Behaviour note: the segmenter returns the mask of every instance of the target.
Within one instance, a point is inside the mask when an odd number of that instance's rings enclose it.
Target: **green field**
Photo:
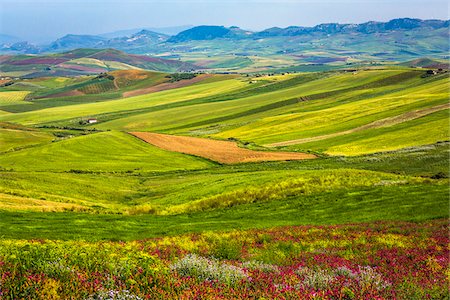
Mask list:
[[[1,225],[3,234],[7,237],[72,239],[76,237],[89,240],[106,239],[138,239],[168,233],[172,234],[194,231],[241,228],[264,227],[293,224],[332,224],[351,221],[400,220],[421,220],[446,217],[447,213],[443,208],[448,200],[448,179],[431,179],[446,177],[449,144],[441,144],[402,152],[396,152],[380,155],[343,159],[331,158],[300,162],[253,163],[236,166],[211,166],[195,171],[169,171],[147,172],[139,170],[121,172],[63,171],[55,172],[44,171],[46,166],[34,171],[2,171],[1,195],[13,195],[19,198],[36,199],[71,204],[65,208],[55,207],[55,211],[66,211],[57,213],[42,213],[43,207],[36,204],[34,208],[21,208],[22,201],[3,209]],[[55,230],[61,222],[67,224],[59,230]],[[34,226],[39,227],[38,231],[33,230]],[[81,228],[75,224],[84,224]]]
[[[258,299],[309,297],[316,300],[319,291],[324,299],[404,299],[445,298],[448,280],[445,274],[448,214],[450,138],[449,129],[449,72],[428,75],[425,70],[393,65],[346,71],[331,71],[268,75],[199,75],[204,79],[187,85],[174,79],[193,74],[174,75],[139,70],[119,71],[93,76],[21,79],[0,91],[0,299],[80,299],[114,293],[162,299],[186,299],[209,298],[239,299],[248,291]],[[131,135],[134,130],[230,141],[250,150],[304,152],[315,154],[315,159],[223,164],[201,157],[161,149]],[[214,62],[216,67],[247,66],[247,59],[225,57]],[[97,61],[83,58],[80,63],[96,66]],[[265,61],[252,58],[252,66]],[[203,145],[205,152],[217,150]],[[127,93],[138,90],[137,96]],[[324,296],[326,290],[334,296]]]
[[[49,211],[53,202],[57,211],[72,211],[100,214],[149,215],[159,219],[166,215],[200,215],[228,209],[239,211],[241,207],[271,206],[279,202],[318,197],[329,198],[339,194],[357,195],[367,190],[369,196],[391,188],[395,190],[413,189],[430,191],[430,197],[442,198],[445,188],[442,181],[448,178],[446,143],[434,144],[449,140],[448,72],[426,77],[426,71],[400,67],[383,67],[347,72],[339,71],[256,77],[216,75],[192,85],[127,98],[109,99],[111,80],[106,77],[54,78],[31,79],[10,87],[28,87],[23,91],[3,91],[4,105],[8,102],[26,106],[46,103],[42,109],[37,106],[28,111],[0,114],[2,124],[0,156],[3,208],[10,213],[15,210]],[[275,146],[281,150],[314,152],[320,157],[307,162],[256,163],[226,166],[198,157],[162,150],[129,135],[127,131],[148,131],[235,140],[241,147],[269,151]],[[164,74],[139,71],[111,72],[123,92],[159,84],[167,80]],[[24,100],[26,95],[49,95],[71,90],[75,87],[85,94],[77,96]],[[432,160],[421,166],[411,163],[412,158],[428,159]],[[431,205],[431,216],[439,211],[440,203]],[[391,150],[381,159],[371,154]],[[89,125],[84,121],[96,117],[99,123]],[[88,101],[91,96],[103,98],[100,102]],[[392,157],[395,165],[386,164],[384,160]],[[434,145],[429,149],[421,150],[422,145]],[[30,83],[40,88],[30,91]],[[366,165],[365,160],[375,162]]]

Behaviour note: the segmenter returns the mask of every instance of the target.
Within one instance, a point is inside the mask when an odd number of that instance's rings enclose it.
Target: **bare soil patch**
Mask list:
[[[210,139],[193,137],[179,136],[170,135],[146,132],[131,132],[131,134],[153,145],[166,150],[199,156],[222,163],[229,164],[246,162],[269,161],[314,159],[316,156],[312,154],[289,152],[283,152],[255,151],[238,147],[235,142],[214,140]]]
[[[204,80],[213,76],[212,74],[203,74],[195,77],[191,79],[178,81],[176,82],[171,82],[159,84],[158,85],[126,92],[123,93],[123,97],[130,97],[135,96],[152,93],[166,90],[184,87]]]

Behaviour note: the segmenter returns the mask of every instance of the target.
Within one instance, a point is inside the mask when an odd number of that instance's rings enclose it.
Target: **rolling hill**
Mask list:
[[[333,297],[364,299],[374,296],[387,299],[394,295],[404,298],[444,298],[448,291],[447,267],[449,168],[449,72],[445,69],[425,69],[434,59],[423,59],[409,62],[413,66],[397,64],[294,74],[169,74],[138,69],[116,70],[90,76],[21,78],[0,89],[0,254],[1,288],[14,298],[19,294],[48,299],[54,295],[85,300],[94,292],[102,298],[108,286],[108,295],[136,295],[153,298],[179,298],[195,288],[208,298],[242,298],[250,293],[260,298],[302,298],[307,290],[316,299],[318,292],[334,293]],[[111,57],[141,63],[140,57],[115,51],[78,50],[45,58],[57,65],[78,62],[84,64],[108,61]],[[305,278],[320,276],[333,280],[334,291],[327,285],[286,289],[286,284],[309,282]],[[198,269],[215,281],[205,281]],[[361,289],[362,279],[369,282]]]
[[[15,77],[19,76],[29,78],[51,76],[75,76],[105,72],[114,70],[133,69],[143,69],[156,71],[171,72],[188,71],[197,69],[198,67],[192,64],[179,61],[165,59],[143,55],[135,55],[112,49],[77,49],[75,50],[61,53],[38,56],[32,55],[4,56],[0,56],[1,64],[0,71],[3,75]]]
[[[47,51],[57,51],[74,49],[81,48],[90,48],[94,47],[98,44],[107,40],[99,36],[89,35],[77,35],[69,34],[58,39],[49,45]]]
[[[194,27],[181,32],[167,40],[169,43],[173,43],[189,41],[202,40],[211,40],[221,38],[235,39],[249,37],[252,35],[252,32],[243,30],[238,27],[234,26],[227,28],[223,26],[208,26],[204,25]]]
[[[135,54],[144,54],[162,58],[175,59],[201,66],[212,71],[225,72],[296,71],[323,71],[354,66],[381,64],[387,64],[397,61],[407,61],[428,57],[432,59],[444,60],[448,57],[449,20],[425,20],[406,18],[401,18],[383,22],[372,21],[360,24],[327,23],[310,27],[292,26],[285,28],[271,28],[257,32],[246,31],[235,26],[230,27],[207,25],[193,27],[171,36],[147,30],[143,30],[112,37],[72,35],[67,35],[47,46],[43,45],[37,46],[23,42],[14,44],[6,43],[0,48],[0,53],[11,54],[59,52],[76,48],[113,48]]]

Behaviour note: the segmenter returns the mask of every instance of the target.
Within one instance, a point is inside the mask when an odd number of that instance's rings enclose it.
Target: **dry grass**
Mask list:
[[[144,141],[166,150],[199,156],[222,163],[229,164],[247,162],[268,161],[295,160],[312,159],[317,157],[312,154],[289,152],[274,152],[256,151],[240,148],[236,143],[227,141],[221,141],[194,137],[178,136],[146,132],[132,132],[130,133]]]

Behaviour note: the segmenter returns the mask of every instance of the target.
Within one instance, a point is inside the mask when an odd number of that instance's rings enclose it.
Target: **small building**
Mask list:
[[[87,121],[88,125],[89,124],[97,123],[99,121],[95,118],[89,118]]]

